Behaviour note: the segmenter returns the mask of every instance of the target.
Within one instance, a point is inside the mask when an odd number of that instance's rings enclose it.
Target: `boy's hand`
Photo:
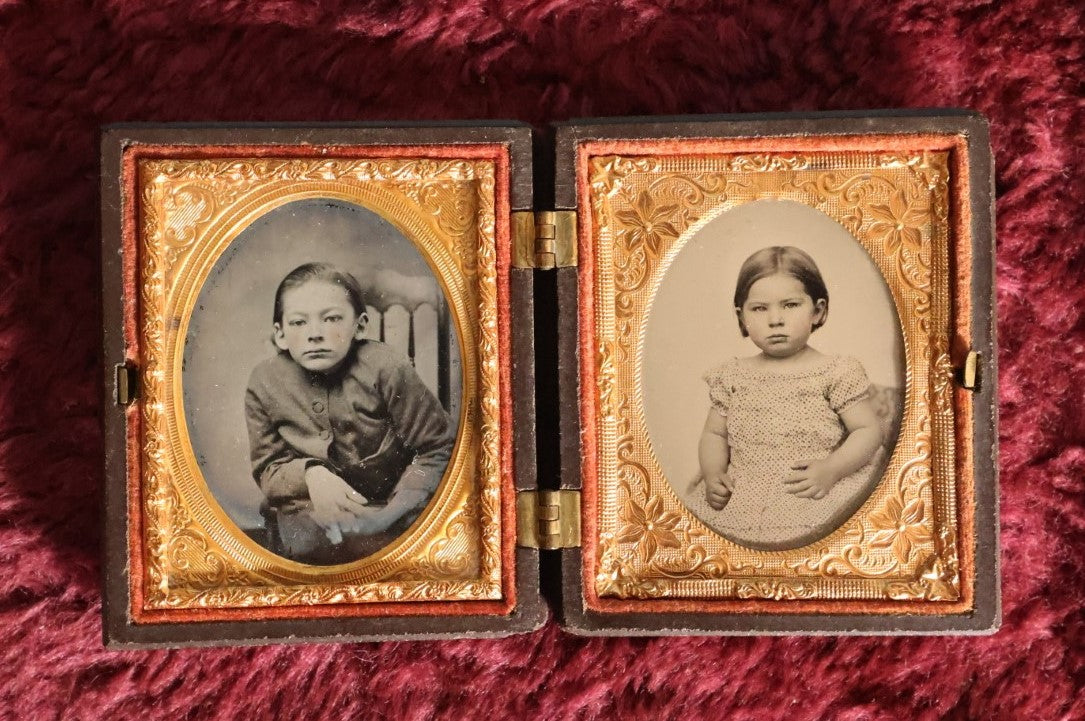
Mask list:
[[[721,510],[726,506],[730,499],[734,489],[734,483],[727,473],[712,473],[704,475],[706,499],[710,507],[716,510]]]
[[[354,512],[354,518],[351,524],[343,526],[343,531],[369,535],[384,532],[409,513],[419,511],[429,497],[427,493],[419,490],[403,489],[395,492],[387,504],[383,506],[368,506],[360,512]]]
[[[387,507],[372,506],[353,513],[350,521],[342,525],[343,532],[370,535],[380,533],[388,529],[399,518],[389,511]]]
[[[342,532],[348,530],[356,515],[361,511],[367,510],[367,499],[351,487],[341,478],[324,466],[313,466],[305,471],[305,479],[313,509],[310,515],[312,519],[322,527],[331,543],[336,544],[342,542]]]
[[[791,466],[792,472],[784,479],[784,487],[787,492],[799,497],[817,500],[824,498],[840,478],[824,459],[818,460],[802,460],[794,462]]]

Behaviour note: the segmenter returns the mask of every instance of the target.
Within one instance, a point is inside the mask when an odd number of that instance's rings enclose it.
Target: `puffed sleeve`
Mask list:
[[[730,406],[731,396],[733,389],[733,363],[727,362],[707,372],[703,377],[709,389],[709,397],[712,407],[722,416],[726,417]]]
[[[856,403],[869,397],[871,384],[861,363],[856,359],[849,357],[840,357],[834,368],[826,394],[831,408],[838,414],[843,412]]]

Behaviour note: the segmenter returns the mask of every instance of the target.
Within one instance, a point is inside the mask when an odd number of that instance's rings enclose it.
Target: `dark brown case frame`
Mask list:
[[[114,648],[283,642],[399,640],[501,636],[537,630],[546,620],[548,605],[556,610],[565,630],[587,635],[930,634],[993,632],[1000,622],[998,547],[997,433],[993,260],[993,177],[987,123],[980,115],[966,111],[938,110],[597,120],[564,123],[533,137],[529,126],[505,122],[380,125],[122,125],[105,128],[102,139],[102,225],[105,487],[104,508],[103,637]],[[129,616],[129,569],[127,560],[126,419],[114,396],[114,364],[124,357],[122,268],[120,254],[122,191],[120,172],[123,149],[134,143],[173,145],[393,145],[506,143],[510,154],[510,211],[577,210],[575,167],[578,143],[598,139],[719,138],[920,133],[958,134],[966,137],[971,190],[973,348],[982,354],[984,379],[975,395],[973,442],[975,465],[975,609],[958,616],[713,614],[701,613],[602,614],[584,608],[579,547],[544,551],[519,546],[515,552],[517,604],[507,617],[451,615],[313,618],[137,624]],[[542,270],[510,268],[511,369],[515,489],[519,491],[581,489],[577,320],[578,279],[576,267]]]

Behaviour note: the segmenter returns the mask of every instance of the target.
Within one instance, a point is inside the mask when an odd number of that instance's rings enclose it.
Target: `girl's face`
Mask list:
[[[328,373],[339,365],[350,351],[355,340],[362,340],[368,319],[366,313],[356,314],[346,290],[331,282],[313,280],[285,291],[282,297],[282,322],[274,324],[274,339],[279,349],[287,351],[295,362],[311,372]]]
[[[751,287],[746,301],[738,311],[751,340],[765,355],[776,358],[787,358],[804,349],[815,325],[822,322],[827,302],[823,298],[815,302],[798,279],[786,274],[775,274],[757,280]]]

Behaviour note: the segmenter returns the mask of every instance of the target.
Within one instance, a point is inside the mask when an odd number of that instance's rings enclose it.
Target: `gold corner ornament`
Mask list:
[[[525,211],[512,213],[513,248],[513,267],[546,270],[577,265],[577,215],[575,211],[544,211],[534,212]]]

